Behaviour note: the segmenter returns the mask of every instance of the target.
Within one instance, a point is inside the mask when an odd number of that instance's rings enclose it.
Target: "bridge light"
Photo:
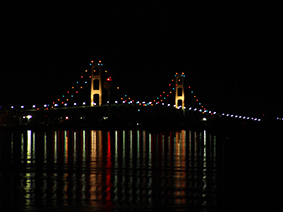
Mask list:
[[[15,106],[11,106],[12,110],[14,107]]]
[[[36,108],[36,105],[31,106],[34,108]]]
[[[241,118],[241,116],[238,117]]]
[[[189,107],[189,111],[190,110],[193,108]]]
[[[21,106],[22,110],[24,107],[25,106]]]
[[[216,112],[213,112],[213,114],[216,114]]]
[[[74,106],[78,105],[76,104],[78,103],[74,103]]]
[[[83,102],[83,105],[86,105],[86,102]]]
[[[164,105],[164,103],[161,104]]]
[[[67,103],[65,103],[64,106],[67,106]]]
[[[227,118],[229,115],[230,114],[226,114]]]
[[[47,107],[47,104],[45,104],[44,107]]]
[[[258,119],[258,121],[261,121],[261,119]]]
[[[245,115],[244,117],[243,115],[243,119],[246,119]]]
[[[247,120],[251,118],[247,117],[246,120],[247,118]]]
[[[170,106],[170,104],[166,105],[169,106]]]
[[[118,102],[119,101],[115,101],[116,105]]]

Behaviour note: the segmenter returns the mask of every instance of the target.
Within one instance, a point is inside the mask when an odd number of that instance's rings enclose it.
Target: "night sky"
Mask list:
[[[34,8],[30,5],[3,8],[4,14],[1,18],[1,42],[0,105],[33,103],[49,101],[67,90],[89,66],[90,59],[96,61],[101,60],[116,82],[137,100],[159,95],[168,84],[176,71],[185,72],[187,84],[191,85],[194,91],[203,104],[214,110],[240,113],[244,112],[257,114],[268,113],[283,115],[281,109],[283,105],[282,96],[282,18],[276,5],[252,5],[236,3],[222,4],[208,4],[204,3],[197,5],[185,4],[128,4],[122,5],[120,3],[73,5],[68,4],[63,6],[45,5]]]

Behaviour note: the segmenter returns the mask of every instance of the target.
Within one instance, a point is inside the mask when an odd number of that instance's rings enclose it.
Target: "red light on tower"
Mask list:
[[[114,80],[110,77],[106,79],[106,81],[110,81]]]

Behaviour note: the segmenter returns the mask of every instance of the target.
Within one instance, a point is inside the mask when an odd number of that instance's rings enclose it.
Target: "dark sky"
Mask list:
[[[159,94],[172,78],[176,71],[184,71],[186,75],[186,80],[204,104],[215,110],[229,110],[237,112],[253,111],[257,113],[270,112],[281,114],[282,102],[282,31],[282,17],[276,5],[252,5],[236,3],[222,4],[209,4],[203,3],[198,5],[184,4],[132,4],[108,3],[110,4],[63,5],[39,5],[35,8],[29,5],[5,7],[1,23],[2,50],[0,80],[1,86],[0,105],[10,104],[48,101],[72,85],[88,66],[90,60],[96,61],[101,60],[120,86],[128,90],[130,95],[137,99]]]

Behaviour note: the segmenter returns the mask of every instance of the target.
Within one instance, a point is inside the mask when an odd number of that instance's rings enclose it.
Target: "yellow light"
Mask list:
[[[123,100],[123,98],[120,99]]]
[[[80,88],[82,89],[84,87],[81,86]]]
[[[203,106],[200,107],[203,108]]]
[[[101,63],[101,60],[99,60],[99,63]]]
[[[178,73],[179,72],[176,72],[176,76]]]
[[[174,81],[174,79],[171,80]]]
[[[60,101],[60,99],[57,100]]]
[[[182,72],[182,75],[184,75],[184,72]]]
[[[165,94],[165,91],[163,91],[163,94]]]
[[[66,101],[69,101],[69,99],[66,99]]]
[[[119,89],[119,87],[116,88]]]
[[[74,89],[74,87],[71,88]]]
[[[130,100],[132,98],[129,97],[128,99]]]
[[[93,70],[93,72],[96,72],[96,70]]]
[[[150,105],[153,106],[153,104]]]
[[[196,96],[193,97],[196,98]]]
[[[87,70],[84,71],[87,73]]]
[[[138,104],[141,105],[141,103]]]
[[[156,100],[153,101],[156,102]]]
[[[180,81],[180,79],[177,80]]]
[[[105,70],[105,73],[107,73],[107,70]]]
[[[161,102],[163,101],[162,99]]]
[[[173,91],[170,91],[170,95],[172,92]]]

